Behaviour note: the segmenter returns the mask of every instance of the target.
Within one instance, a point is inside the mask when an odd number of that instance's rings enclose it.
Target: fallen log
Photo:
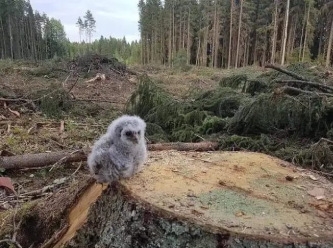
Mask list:
[[[333,87],[318,83],[306,81],[300,80],[275,80],[272,82],[277,83],[286,84],[291,85],[289,84],[306,85],[311,86],[317,88],[326,92],[333,92]]]
[[[137,247],[145,248],[152,247],[191,247],[195,248],[236,247],[291,247],[295,248],[314,247],[333,247],[333,204],[331,200],[333,196],[333,184],[324,178],[306,170],[300,170],[288,163],[264,154],[249,152],[205,152],[155,151],[151,153],[146,168],[132,178],[108,185],[101,185],[90,181],[76,193],[78,197],[69,194],[71,201],[59,197],[55,200],[49,199],[40,206],[44,209],[52,209],[66,201],[67,207],[63,210],[64,218],[55,226],[41,218],[36,207],[28,221],[24,221],[25,232],[18,232],[19,242],[26,247],[120,247],[124,248]],[[34,226],[34,232],[40,235],[32,235],[28,230],[29,224]],[[38,232],[42,228],[42,235]]]
[[[78,162],[83,161],[87,159],[87,152],[82,150],[71,152],[62,152],[64,151],[47,153],[31,154],[26,154],[6,157],[4,156],[0,156],[0,168],[9,169],[18,169],[27,168],[42,167],[50,165],[57,163],[65,163]],[[217,142],[201,142],[199,143],[169,143],[149,144],[147,148],[151,151],[171,150],[172,149],[182,151],[188,151],[192,150],[197,151],[204,151],[215,150],[219,147]]]
[[[27,168],[42,167],[54,164],[56,163],[77,162],[85,160],[87,156],[82,150],[71,153],[67,152],[54,152],[48,153],[30,154],[26,154],[6,157],[2,156],[0,158],[0,168],[9,169],[18,169]]]
[[[310,81],[304,77],[293,72],[287,70],[275,65],[271,64],[267,64],[266,63],[265,68],[270,68],[276,70],[292,77],[299,80],[306,81]]]
[[[297,88],[289,86],[282,86],[284,87],[280,87],[275,90],[275,93],[279,94],[283,92],[284,93],[293,96],[303,94],[317,96],[322,96],[333,97],[333,94],[326,93],[322,93],[318,92],[304,90]]]

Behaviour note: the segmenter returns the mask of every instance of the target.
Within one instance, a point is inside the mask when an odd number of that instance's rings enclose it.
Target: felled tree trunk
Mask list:
[[[18,169],[27,168],[42,167],[50,165],[57,163],[74,162],[79,162],[83,161],[87,159],[87,151],[78,150],[73,152],[63,151],[47,153],[30,154],[26,154],[13,156],[0,156],[0,168],[9,169]],[[184,151],[209,151],[218,149],[219,144],[216,142],[210,142],[188,143],[176,142],[174,143],[166,143],[148,144],[148,149],[151,151],[175,150]]]
[[[52,231],[54,235],[45,240],[43,247],[117,247],[121,248],[140,247],[195,247],[215,248],[220,247],[266,247],[270,248],[281,247],[333,247],[333,185],[324,178],[305,170],[299,170],[288,163],[264,154],[248,152],[195,152],[173,151],[150,151],[150,158],[144,170],[132,178],[108,185],[102,185],[91,182],[81,189],[70,207],[66,206],[64,217],[57,229]],[[50,201],[56,206],[62,204]],[[51,224],[47,223],[44,228]]]

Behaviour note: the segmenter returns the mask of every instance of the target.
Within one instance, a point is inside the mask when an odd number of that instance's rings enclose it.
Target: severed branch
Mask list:
[[[66,162],[75,162],[85,160],[87,156],[83,151],[79,151],[75,153],[63,152],[42,153],[38,154],[29,154],[19,155],[8,157],[0,157],[0,168],[9,169],[31,168],[36,167],[43,167],[54,164],[59,161]]]
[[[326,143],[333,144],[333,141],[329,139],[325,138],[322,137],[319,141],[311,145],[311,147],[315,147],[322,143]]]
[[[272,82],[277,83],[295,84],[302,85],[308,85],[317,88],[326,92],[330,92],[329,91],[333,92],[333,87],[328,86],[323,84],[312,82],[300,80],[275,80]]]
[[[79,101],[84,102],[99,102],[112,103],[116,103],[116,104],[120,102],[107,100],[99,99],[73,99],[69,101],[74,102],[81,102]]]
[[[19,98],[15,99],[9,98],[0,98],[0,101],[11,102],[17,102],[24,101],[25,102],[29,100],[27,99],[23,99]]]
[[[265,68],[269,68],[274,69],[285,74],[290,76],[296,79],[304,81],[309,81],[306,78],[293,72],[287,70],[280,67],[276,66],[272,64],[267,64],[266,63]]]
[[[279,90],[277,91],[285,93],[292,96],[302,94],[314,95],[323,96],[333,97],[333,94],[325,93],[321,93],[310,91],[301,90],[301,89],[289,86],[285,86],[277,89]]]
[[[63,163],[70,162],[79,162],[83,161],[87,159],[87,154],[82,150],[74,152],[53,152],[49,153],[29,154],[19,155],[7,157],[0,156],[0,168],[9,169],[19,169],[26,168],[43,167],[57,163],[60,161]],[[186,151],[192,151],[190,150],[199,151],[207,151],[214,150],[218,149],[219,144],[216,142],[201,142],[199,143],[169,143],[149,144],[147,148],[151,151],[173,150]]]

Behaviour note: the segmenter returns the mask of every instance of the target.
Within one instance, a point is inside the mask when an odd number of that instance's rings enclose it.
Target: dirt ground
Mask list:
[[[50,77],[46,74],[35,76],[30,72],[36,68],[24,67],[3,74],[0,79],[0,103],[0,155],[6,156],[40,152],[71,151],[89,148],[98,137],[105,131],[113,116],[119,115],[123,110],[128,98],[136,88],[137,80],[136,76],[120,75],[116,73],[110,74],[107,80],[87,83],[88,78],[78,78],[74,76],[68,77],[68,74],[60,74],[56,77]],[[58,164],[44,168],[39,168],[26,170],[0,171],[0,176],[10,177],[20,200],[14,200],[0,194],[0,215],[4,210],[13,209],[17,206],[32,201],[47,197],[62,190],[76,181],[81,181],[90,177],[83,161],[82,163]],[[39,110],[33,110],[28,101],[3,101],[1,97],[15,99],[33,99],[36,92],[44,90],[48,93],[52,84],[56,88],[62,88],[71,93],[72,100],[76,110],[82,112],[79,117],[73,117],[65,114],[59,118],[48,117]],[[91,106],[90,111],[100,111],[98,116],[83,116],[87,106]],[[0,217],[0,227],[4,223]]]

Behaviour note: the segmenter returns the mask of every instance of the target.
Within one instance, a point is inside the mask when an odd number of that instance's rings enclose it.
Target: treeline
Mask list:
[[[327,0],[179,0],[157,0],[140,0],[138,5],[140,14],[139,27],[142,41],[129,43],[125,39],[107,38],[103,37],[92,42],[70,42],[67,38],[61,22],[33,10],[28,0],[0,0],[0,59],[19,59],[40,60],[58,57],[71,58],[90,52],[94,52],[109,56],[114,56],[125,63],[158,63],[172,66],[177,61],[182,63],[223,68],[238,67],[256,64],[275,63],[281,64],[294,62],[315,60],[327,66],[333,65],[333,0]],[[80,17],[77,23],[79,38],[85,33],[86,40],[91,41],[95,23],[91,12],[87,11],[83,21]]]
[[[0,0],[0,58],[4,59],[8,58],[13,59],[20,59],[41,60],[51,58],[56,55],[63,56],[66,54],[66,49],[65,45],[67,41],[63,26],[59,20],[51,19],[45,14],[41,14],[38,12],[34,12],[29,1],[21,0]]]
[[[140,63],[140,44],[137,40],[130,43],[126,41],[125,37],[122,39],[111,37],[107,38],[102,36],[97,40],[91,43],[80,42],[73,42],[68,45],[68,57],[72,59],[73,58],[79,55],[82,55],[88,53],[95,53],[110,57],[111,56],[116,58],[122,62],[128,64],[136,64]]]
[[[140,63],[140,45],[136,42],[129,43],[125,39],[117,39],[112,37],[106,38],[102,37],[98,40],[91,43],[85,41],[79,42],[70,42],[67,38],[61,21],[53,18],[49,18],[46,14],[42,14],[37,11],[33,11],[31,4],[28,0],[0,0],[0,59],[20,59],[37,61],[46,59],[61,58],[71,59],[79,55],[82,55],[88,52],[92,52],[110,56],[115,56],[120,60],[127,63]],[[95,24],[92,14],[88,9],[84,21],[78,21],[80,38],[84,30],[86,32],[87,40],[90,41]]]
[[[212,0],[165,0],[163,4],[161,0],[140,0],[138,5],[140,14],[139,24],[141,35],[141,63],[159,63],[172,65],[174,60],[179,56],[185,56],[188,64],[227,68],[268,63],[277,63],[281,64],[300,61],[318,60],[327,66],[332,65],[333,15],[333,0],[327,0]]]

